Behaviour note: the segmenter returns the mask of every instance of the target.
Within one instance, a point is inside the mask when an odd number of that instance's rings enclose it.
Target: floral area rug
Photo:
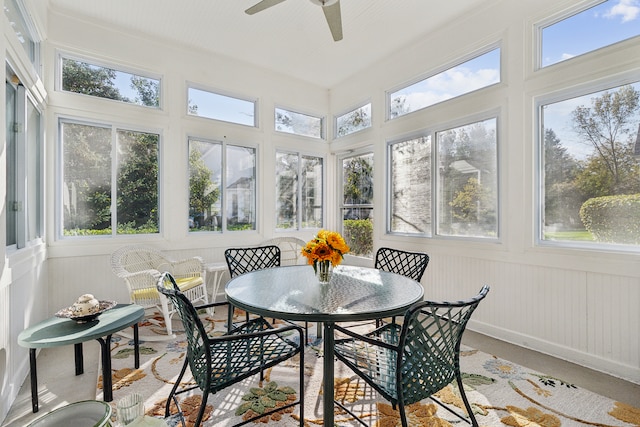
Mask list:
[[[569,426],[640,426],[640,409],[595,394],[567,382],[470,348],[464,348],[461,354],[461,365],[466,393],[480,426],[542,426],[546,427]],[[139,369],[134,369],[133,341],[119,336],[113,336],[112,359],[114,398],[112,405],[115,413],[115,405],[118,400],[131,393],[140,393],[144,396],[146,415],[163,416],[166,399],[186,358],[186,345],[180,322],[174,320],[175,339],[168,341],[141,341],[141,363]],[[203,426],[231,426],[249,415],[298,397],[299,358],[294,358],[267,371],[262,382],[258,375],[208,397]],[[370,425],[377,427],[393,427],[401,425],[399,415],[367,385],[342,364],[336,362],[334,398],[344,403]],[[315,324],[308,327],[310,338],[305,354],[305,397],[304,420],[305,426],[322,426],[323,389],[322,384],[322,340],[317,338]],[[409,425],[433,427],[467,425],[428,399],[408,407]],[[193,425],[203,395],[197,390],[179,395],[179,404],[189,426]],[[289,427],[299,425],[299,407],[258,420],[260,424]],[[222,334],[226,329],[226,313],[217,308],[214,315],[202,313],[203,322],[212,335]],[[456,386],[450,385],[436,395],[440,400],[460,408],[464,407]],[[144,336],[163,334],[162,316],[158,315],[141,325],[140,334]],[[335,407],[335,426],[360,426],[352,417]],[[98,379],[97,399],[102,399],[102,378]],[[188,370],[181,385],[186,387],[191,384]]]

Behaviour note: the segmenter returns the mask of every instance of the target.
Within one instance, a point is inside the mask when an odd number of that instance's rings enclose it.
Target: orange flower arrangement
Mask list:
[[[329,261],[333,266],[337,266],[342,262],[344,254],[348,253],[350,250],[343,237],[337,232],[328,231],[323,229],[318,232],[316,236],[305,245],[300,253],[308,259],[308,264],[313,265],[315,271],[317,271],[318,262]]]

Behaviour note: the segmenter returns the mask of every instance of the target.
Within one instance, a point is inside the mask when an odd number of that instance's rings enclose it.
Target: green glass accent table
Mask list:
[[[139,355],[138,322],[144,318],[144,308],[134,304],[118,304],[113,308],[102,313],[95,319],[82,324],[67,318],[52,317],[36,324],[22,331],[18,337],[18,344],[30,349],[30,370],[32,405],[32,409],[34,413],[39,411],[36,362],[36,349],[61,346],[73,344],[75,348],[75,360],[76,376],[84,373],[83,362],[82,343],[95,339],[101,344],[101,351],[104,401],[109,402],[113,400],[110,347],[112,334],[131,326],[134,327],[135,368],[139,368]]]
[[[334,323],[339,322],[370,320],[401,315],[414,303],[422,300],[424,292],[422,285],[415,280],[396,274],[370,268],[342,265],[335,268],[328,283],[320,284],[311,265],[301,265],[262,269],[243,274],[234,278],[228,282],[225,289],[228,301],[234,306],[265,317],[299,321],[322,322],[324,330],[324,342],[323,375],[325,390],[334,390]],[[325,393],[323,405],[324,426],[334,426],[334,400]]]

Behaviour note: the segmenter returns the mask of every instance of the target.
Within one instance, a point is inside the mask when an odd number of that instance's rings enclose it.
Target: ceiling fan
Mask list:
[[[312,3],[322,7],[323,11],[334,41],[340,41],[343,37],[340,6],[340,0],[310,0]],[[262,0],[245,11],[245,13],[251,15],[276,5],[285,1],[286,0]]]

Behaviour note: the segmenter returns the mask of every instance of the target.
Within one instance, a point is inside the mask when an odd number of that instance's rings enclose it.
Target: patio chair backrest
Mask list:
[[[230,248],[225,251],[225,257],[229,270],[230,275],[232,278],[248,272],[267,268],[271,268],[280,266],[280,249],[275,245],[262,246],[245,248]]]
[[[456,379],[456,373],[460,370],[459,361],[460,347],[462,336],[468,321],[480,302],[488,294],[489,286],[484,286],[476,297],[463,301],[453,302],[439,302],[425,301],[415,304],[406,312],[399,340],[399,347],[402,351],[400,365],[400,371],[401,381],[398,392],[405,405],[412,404],[428,397],[440,390]]]
[[[426,253],[418,252],[409,252],[386,247],[382,247],[377,250],[375,261],[375,268],[381,270],[398,274],[405,276],[420,282],[429,262],[429,257]]]

